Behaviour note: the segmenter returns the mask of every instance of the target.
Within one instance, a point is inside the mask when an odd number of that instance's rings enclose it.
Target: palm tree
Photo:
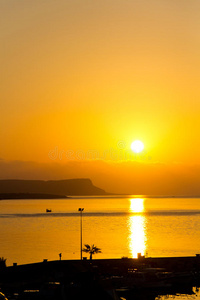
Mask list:
[[[6,266],[6,259],[4,257],[0,257],[0,268],[5,268]]]
[[[95,246],[94,245],[94,244],[91,246],[87,244],[83,245],[85,246],[82,251],[90,254],[90,260],[92,260],[92,255],[99,253],[101,253],[101,249]]]

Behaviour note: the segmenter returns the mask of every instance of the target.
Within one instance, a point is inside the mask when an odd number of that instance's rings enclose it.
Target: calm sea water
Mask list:
[[[123,197],[73,197],[66,200],[6,200],[0,201],[0,257],[7,257],[7,265],[12,265],[13,262],[20,264],[43,261],[43,259],[54,260],[59,259],[59,253],[62,253],[62,259],[80,259],[80,214],[78,210],[79,207],[84,208],[82,222],[83,244],[93,244],[102,249],[102,253],[96,255],[96,258],[107,258],[136,257],[138,252],[139,253],[154,257],[163,256],[192,256],[200,252],[200,198],[145,198]],[[52,213],[46,213],[46,208],[51,209]]]

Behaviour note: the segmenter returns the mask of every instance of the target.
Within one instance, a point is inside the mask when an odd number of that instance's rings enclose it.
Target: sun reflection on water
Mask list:
[[[138,213],[140,212],[144,212],[144,199],[142,198],[132,198],[134,199],[130,199],[130,212],[134,212]]]
[[[143,255],[146,253],[146,217],[141,214],[145,211],[144,206],[144,199],[142,198],[132,198],[134,199],[130,199],[130,207],[129,211],[133,213],[136,213],[136,215],[131,215],[129,218],[129,229],[130,233],[129,237],[130,241],[129,243],[130,251],[132,255],[133,258],[136,258],[138,253],[142,253],[140,254]],[[142,213],[140,214],[138,216],[138,213]]]

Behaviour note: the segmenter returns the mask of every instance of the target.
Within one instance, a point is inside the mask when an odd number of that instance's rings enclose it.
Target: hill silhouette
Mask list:
[[[64,198],[65,199],[69,197],[64,195],[47,194],[29,193],[0,193],[0,200],[6,200],[13,199],[11,200],[18,199],[60,199]]]
[[[31,193],[44,194],[65,195],[70,195],[74,196],[79,195],[103,195],[108,194],[104,190],[93,185],[92,180],[85,178],[81,178],[79,179],[53,180],[46,181],[42,180],[20,180],[14,179],[4,180],[0,180],[0,193]]]

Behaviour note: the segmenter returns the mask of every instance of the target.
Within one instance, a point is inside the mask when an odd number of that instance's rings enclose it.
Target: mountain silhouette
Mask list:
[[[41,194],[70,195],[74,196],[79,195],[103,195],[108,194],[104,190],[93,185],[92,180],[85,178],[78,179],[54,180],[45,181],[43,180],[20,180],[14,179],[4,180],[0,180],[0,193],[36,193]]]

